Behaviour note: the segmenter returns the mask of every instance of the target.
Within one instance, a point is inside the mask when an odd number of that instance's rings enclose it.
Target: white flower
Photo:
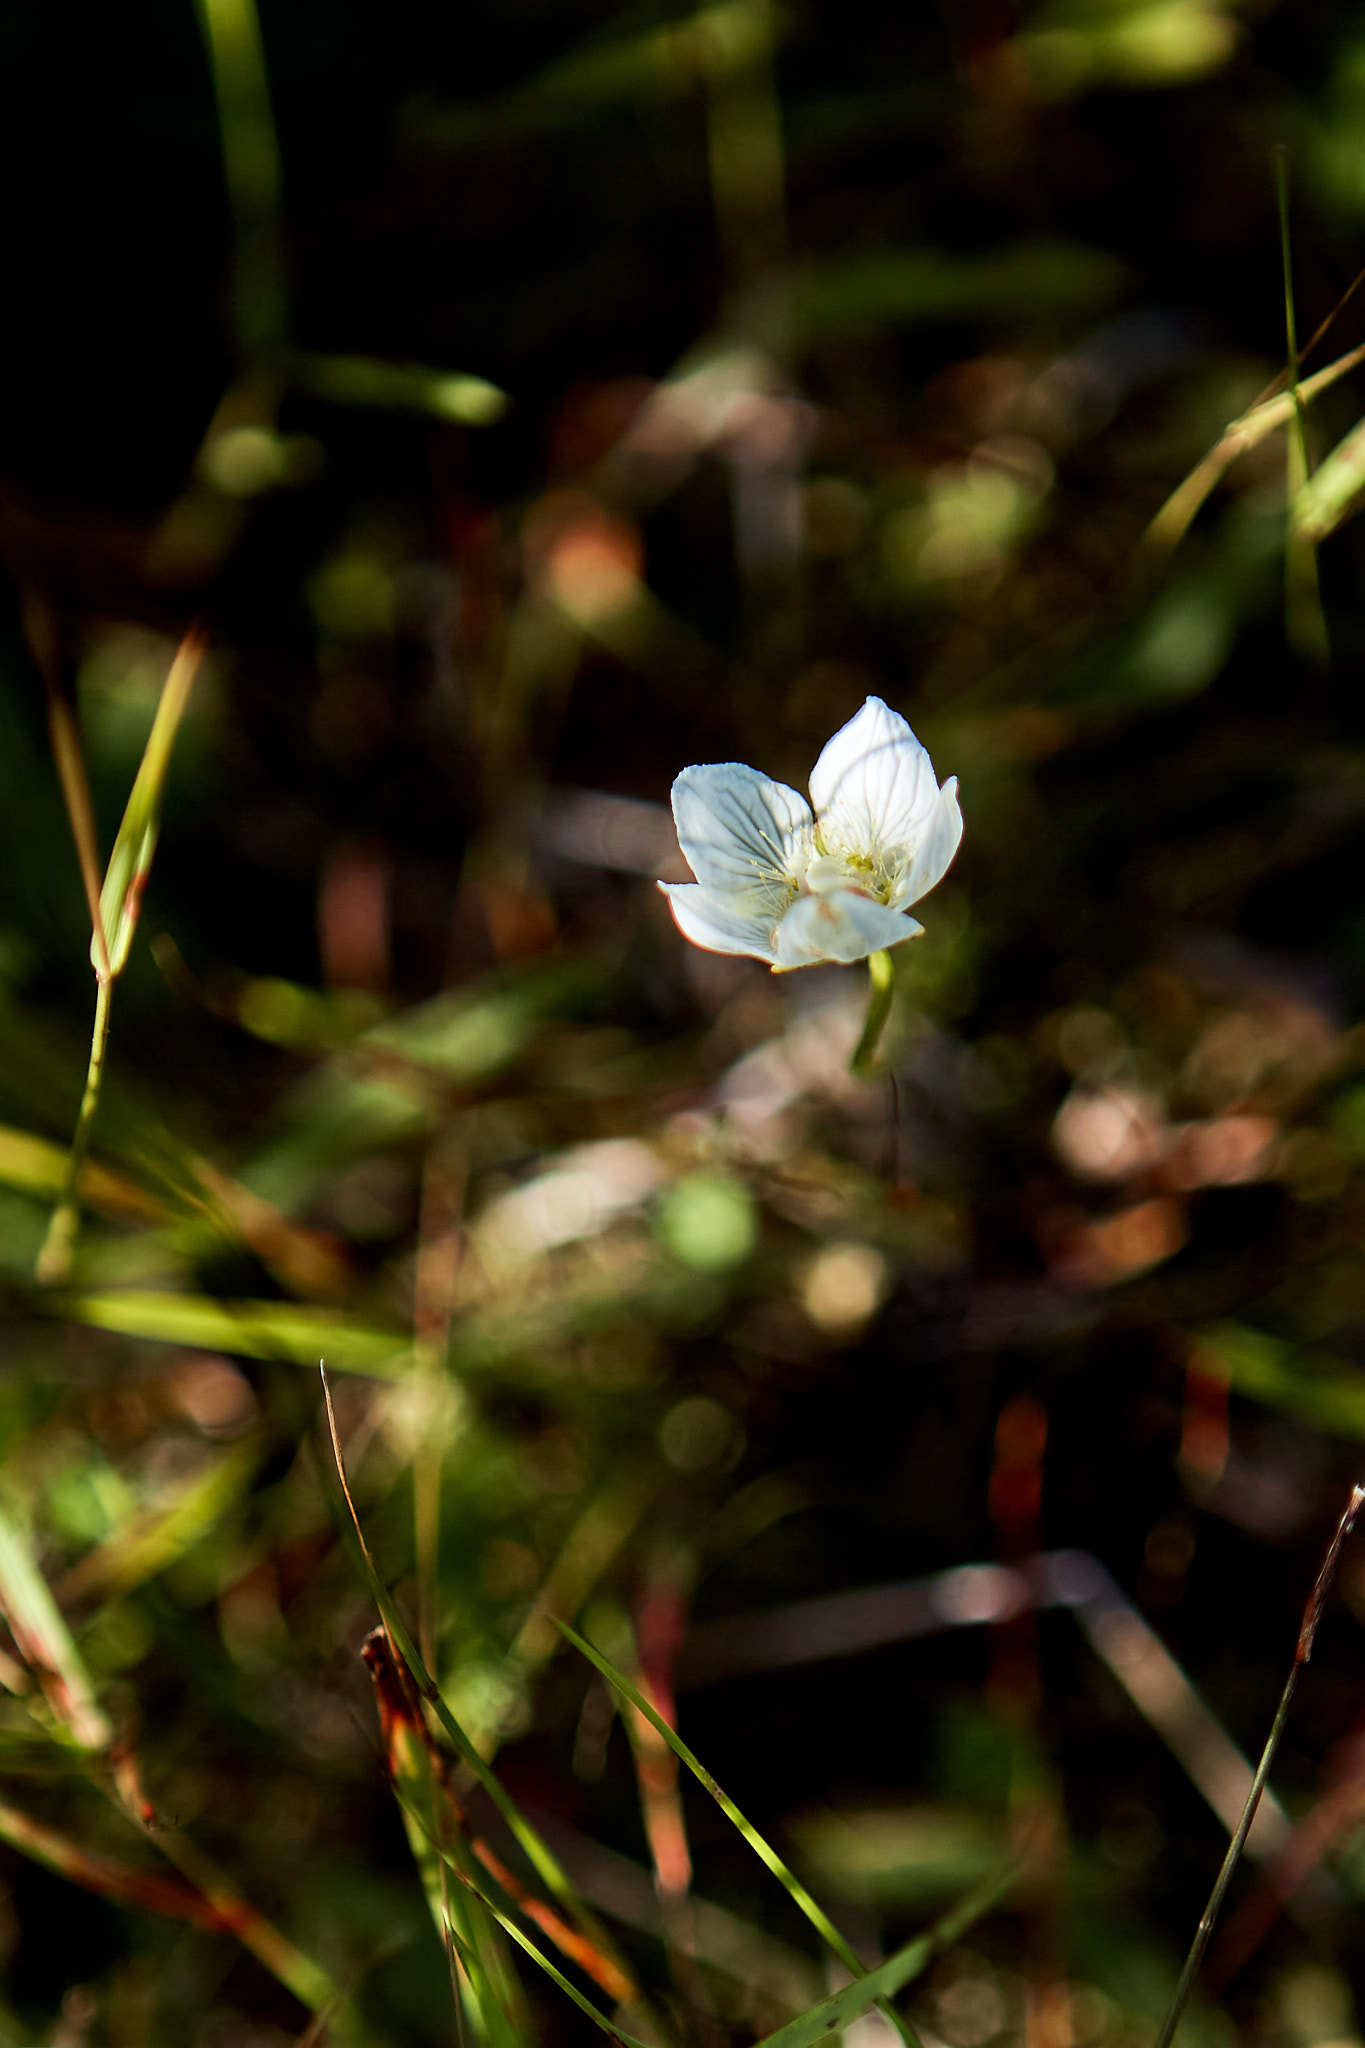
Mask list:
[[[828,961],[853,962],[917,934],[923,928],[905,912],[939,881],[955,854],[963,831],[954,777],[939,788],[928,754],[903,718],[871,696],[857,714],[826,744],[809,779],[815,814],[798,793],[743,764],[709,764],[685,768],[672,785],[672,806],[680,846],[697,880],[687,884],[660,883],[683,935],[704,949],[765,959],[777,971]]]

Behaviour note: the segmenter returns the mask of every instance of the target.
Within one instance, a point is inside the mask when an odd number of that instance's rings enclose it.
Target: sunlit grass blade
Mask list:
[[[1298,382],[1297,397],[1287,391],[1257,402],[1228,424],[1214,445],[1164,503],[1145,531],[1142,546],[1148,558],[1162,559],[1175,550],[1221,477],[1238,457],[1259,445],[1268,435],[1289,423],[1299,407],[1311,401],[1365,361],[1365,344],[1359,345],[1319,372]]]
[[[76,852],[92,928],[97,976],[108,978],[109,964],[99,912],[101,877],[97,828],[76,710],[61,656],[60,635],[55,616],[49,605],[31,594],[23,603],[24,626],[44,683],[49,739]]]
[[[488,1910],[512,1940],[520,1946],[559,1989],[605,2033],[613,2040],[624,2044],[624,2048],[658,2048],[658,2042],[646,2043],[622,2027],[614,2018],[610,2018],[592,2003],[509,1917],[489,1904]]]
[[[447,371],[424,365],[396,363],[373,358],[317,353],[295,353],[288,358],[289,375],[299,388],[334,403],[422,413],[466,426],[490,425],[500,418],[508,404],[507,395],[492,382],[471,373]]]
[[[109,860],[100,897],[100,911],[111,976],[117,977],[125,964],[136,927],[159,832],[162,805],[171,755],[206,644],[204,631],[196,625],[185,635],[170,667]]]
[[[483,1911],[469,1868],[469,1848],[448,1798],[441,1765],[410,1687],[381,1627],[368,1637],[361,1653],[373,1680],[385,1763],[430,1913],[450,1957],[453,1996],[464,2004],[481,2040],[498,2041],[514,2028],[519,1999],[515,1985],[490,1939],[495,1929]],[[458,1881],[452,1890],[448,1875],[452,1867]]]
[[[325,1365],[322,1369],[324,1401],[332,1456],[362,1568],[392,1648],[401,1660],[422,1702],[430,1709],[462,1761],[485,1790],[537,1874],[565,1913],[611,1968],[618,1972],[623,1994],[634,1996],[633,1976],[595,1916],[586,1910],[557,1857],[522,1814],[443,1699],[375,1566],[350,1491]]]
[[[259,20],[254,0],[198,0],[219,120],[219,139],[234,239],[232,302],[237,344],[243,360],[279,353],[288,332],[288,291],[280,222],[282,171]]]
[[[632,1980],[552,1909],[530,1894],[487,1842],[472,1833],[450,1777],[448,1761],[428,1733],[414,1685],[395,1654],[383,1627],[369,1636],[362,1653],[374,1683],[386,1759],[395,1793],[408,1811],[409,1833],[420,1868],[428,1871],[427,1892],[439,1900],[438,1923],[447,1903],[428,1875],[433,1853],[450,1864],[464,1884],[485,1895],[476,1864],[502,1895],[502,1901],[523,1913],[610,1996],[622,2003],[638,1995]]]
[[[59,1592],[69,1601],[110,1594],[124,1594],[153,1579],[213,1531],[229,1508],[245,1494],[271,1446],[258,1432],[235,1444],[182,1486],[170,1504],[132,1515],[124,1526],[84,1556],[59,1582]]]
[[[191,1886],[157,1871],[150,1871],[86,1849],[66,1835],[7,1804],[0,1804],[0,1839],[63,1878],[115,1903],[185,1920],[196,1926],[218,1932],[237,1932],[231,1918]]]
[[[557,1625],[566,1637],[604,1678],[647,1721],[714,1800],[834,1954],[855,1976],[863,1976],[863,1965],[849,1943],[796,1876],[718,1784],[714,1777],[647,1698],[594,1647],[562,1619]],[[916,2044],[918,2036],[893,2010],[886,2014],[906,2044]]]
[[[68,1171],[67,1149],[14,1126],[0,1125],[0,1185],[40,1197],[53,1197],[61,1193]],[[164,1221],[166,1210],[158,1198],[124,1175],[87,1157],[78,1177],[77,1194],[84,1205],[120,1222],[150,1223]]]
[[[949,1949],[1002,1898],[1021,1873],[1021,1865],[1012,1864],[983,1881],[923,1935],[911,1941],[874,1969],[860,1974],[855,1981],[762,2039],[755,2048],[807,2048],[848,2025],[875,2004],[886,2007],[886,2001],[922,1974],[935,1957]]]
[[[113,1739],[113,1728],[97,1700],[95,1688],[65,1620],[39,1568],[26,1537],[4,1511],[0,1509],[0,1604],[19,1652],[32,1669],[54,1713],[79,1748],[101,1752]]]
[[[56,1293],[43,1297],[39,1305],[54,1316],[120,1334],[163,1343],[185,1344],[230,1354],[315,1367],[319,1355],[324,1353],[338,1370],[399,1379],[411,1372],[417,1351],[409,1335],[341,1312],[311,1305],[255,1299],[227,1301],[206,1296],[134,1289]]]
[[[53,1712],[78,1748],[90,1758],[90,1774],[115,1800],[141,1831],[148,1828],[150,1811],[140,1789],[135,1763],[114,1751],[114,1727],[100,1705],[86,1665],[24,1537],[9,1519],[0,1514],[0,1603],[17,1647],[31,1667]],[[232,1931],[311,2011],[334,2005],[337,1990],[322,1969],[300,1951],[220,1874],[213,1862],[175,1829],[157,1827],[149,1835],[161,1854],[181,1871],[204,1901],[205,1924]],[[27,1841],[17,1842],[22,1816],[9,1817],[17,1845],[38,1856],[41,1831],[36,1823],[27,1824]],[[83,1876],[69,1856],[62,1873],[82,1882],[98,1876],[100,1859],[88,1859]]]
[[[96,978],[96,999],[85,1085],[75,1124],[62,1191],[38,1259],[37,1277],[47,1285],[62,1281],[69,1273],[79,1217],[77,1190],[99,1099],[108,1035],[113,982],[126,964],[154,854],[171,751],[206,644],[202,629],[195,625],[186,633],[171,664],[107,868],[92,931],[91,958]],[[79,849],[83,846],[77,789],[67,791]]]
[[[1308,543],[1321,543],[1358,510],[1365,495],[1365,419],[1357,423],[1319,464],[1315,472],[1302,483],[1293,507],[1294,531]]]
[[[1282,261],[1288,392],[1294,404],[1286,439],[1287,502],[1289,509],[1285,546],[1285,583],[1286,629],[1290,646],[1317,662],[1326,662],[1330,653],[1325,616],[1323,611],[1314,540],[1297,519],[1296,510],[1310,473],[1304,405],[1299,384],[1299,358],[1293,291],[1286,157],[1281,150],[1276,159],[1276,188]]]

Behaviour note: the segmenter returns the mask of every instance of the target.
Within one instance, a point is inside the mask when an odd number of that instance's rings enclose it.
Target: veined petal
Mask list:
[[[788,899],[785,890],[773,888],[759,905],[743,908],[733,896],[720,895],[699,884],[662,884],[658,885],[667,897],[676,922],[686,938],[699,947],[721,953],[752,955],[773,964],[776,960],[773,933]]]
[[[892,906],[902,909],[918,901],[933,888],[950,866],[961,840],[963,827],[957,792],[957,777],[951,777],[942,786],[912,854],[909,865],[897,884],[890,899]]]
[[[822,838],[827,846],[877,858],[910,849],[926,825],[939,791],[929,755],[905,721],[877,697],[869,697],[859,712],[835,734],[822,751],[809,781]]]
[[[672,790],[673,813],[681,849],[700,884],[710,889],[746,898],[755,886],[796,880],[813,848],[813,822],[807,802],[795,791],[740,763],[689,766],[676,778]]]
[[[916,921],[857,890],[847,889],[816,895],[799,895],[776,930],[776,967],[788,969],[829,961],[850,963],[916,935],[923,929]]]

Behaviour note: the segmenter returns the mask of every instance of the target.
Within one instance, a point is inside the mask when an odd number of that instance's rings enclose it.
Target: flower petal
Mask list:
[[[718,894],[698,884],[661,884],[657,885],[668,898],[675,921],[686,938],[703,949],[730,954],[752,955],[772,964],[776,961],[773,934],[787,899],[785,893],[774,890],[764,906],[746,910],[737,906],[734,897]]]
[[[950,866],[961,840],[963,827],[957,792],[957,777],[951,777],[942,785],[904,875],[900,879],[890,900],[893,908],[903,909],[918,901],[933,888]]]
[[[905,721],[877,697],[869,697],[859,712],[825,745],[809,781],[822,837],[827,846],[874,857],[912,848],[927,822],[939,792],[930,757]]]
[[[672,786],[672,807],[681,850],[700,883],[711,889],[744,896],[756,886],[797,878],[813,846],[813,822],[808,804],[797,792],[740,763],[698,765],[683,770]]]
[[[916,920],[888,908],[859,890],[847,889],[797,897],[776,930],[776,966],[782,970],[828,961],[851,963],[917,934],[923,929]]]

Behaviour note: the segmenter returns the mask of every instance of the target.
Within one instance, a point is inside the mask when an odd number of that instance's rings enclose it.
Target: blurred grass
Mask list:
[[[97,29],[79,62],[27,3],[10,20],[12,186],[38,195],[9,257],[22,411],[0,463],[0,545],[9,567],[0,878],[0,1607],[0,2039],[54,2046],[595,2039],[596,1984],[527,1907],[599,1917],[641,1997],[608,2023],[656,2043],[850,2035],[884,1995],[911,2038],[1128,2048],[1161,2014],[1224,1844],[1160,1717],[1050,1611],[974,1606],[957,1568],[1071,1550],[1099,1558],[1241,1750],[1258,1749],[1359,1441],[1365,1169],[1358,459],[1359,27],[1346,12],[1178,4],[776,15],[764,5],[386,15],[205,4]],[[685,947],[652,883],[681,877],[666,792],[688,762],[739,759],[800,786],[822,742],[873,692],[902,709],[963,793],[966,842],[897,967],[877,1076],[853,1076],[867,980],[835,969],[785,976]],[[1303,2045],[1359,2037],[1361,1566],[1349,1552],[1275,1780],[1291,1829],[1283,1865],[1236,1890],[1182,2040]],[[88,1043],[89,925],[57,767],[89,783],[83,868],[102,875],[185,620],[204,616],[211,653],[157,798],[159,845],[120,988],[88,1157],[72,1155]],[[359,1650],[377,1617],[329,1482],[314,1369],[322,1357],[377,1587],[432,1686],[381,1736]],[[674,1726],[848,1942],[843,1986],[787,1895],[679,1768]],[[1291,146],[1295,325],[1319,350],[1287,392],[1272,149]],[[1333,661],[1310,658],[1285,601],[1285,549],[1313,555]],[[32,1266],[68,1175],[83,1212],[66,1284],[39,1290]],[[862,1596],[876,1623],[851,1651],[820,1595]],[[1280,436],[1299,406],[1321,461],[1290,472]],[[561,1645],[560,1624],[607,1646],[617,1687]],[[972,1887],[1031,1843],[1028,1878],[999,1898]],[[937,1586],[933,1627],[895,1610],[900,1582]],[[545,1848],[539,1877],[495,1805]],[[73,283],[33,282],[56,248]]]

